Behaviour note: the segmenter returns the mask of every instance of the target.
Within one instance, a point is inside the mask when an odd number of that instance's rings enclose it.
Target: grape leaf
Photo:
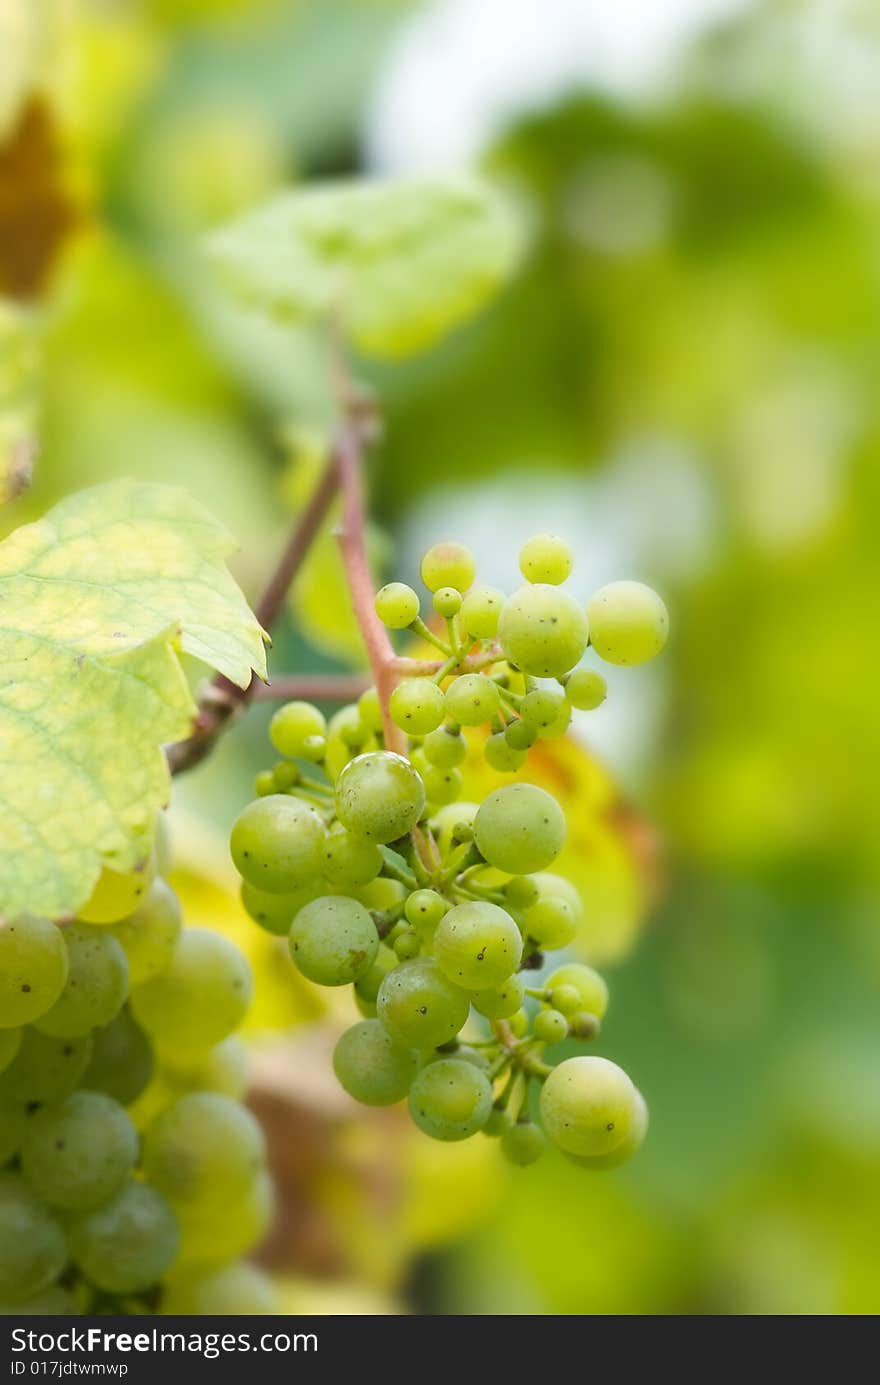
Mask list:
[[[520,228],[508,205],[490,185],[470,177],[439,181],[339,182],[287,192],[209,236],[207,250],[232,290],[247,303],[275,317],[303,323],[334,319],[363,355],[399,358],[422,350],[481,309],[510,272],[520,245]]]
[[[264,636],[222,560],[233,546],[230,537],[192,497],[171,487],[124,481],[88,489],[60,503],[41,520],[18,529],[0,545],[0,917],[26,910],[56,918],[75,911],[88,897],[103,864],[130,870],[149,852],[157,810],[167,800],[169,777],[161,745],[187,736],[195,707],[177,654],[183,650],[218,670],[239,686],[246,686],[253,672],[265,675]]]

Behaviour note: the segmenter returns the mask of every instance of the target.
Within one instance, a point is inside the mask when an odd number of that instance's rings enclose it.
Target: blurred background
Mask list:
[[[259,994],[251,1018],[255,1104],[269,1129],[282,1212],[261,1258],[279,1274],[289,1311],[466,1314],[872,1314],[880,1311],[880,893],[878,657],[880,573],[880,12],[870,0],[543,0],[3,0],[0,12],[0,463],[3,532],[38,515],[63,494],[116,475],[187,485],[229,524],[241,545],[235,572],[253,598],[316,467],[327,411],[322,358],[306,335],[267,326],[231,308],[199,269],[199,234],[292,182],[355,174],[429,174],[478,165],[512,192],[531,229],[520,269],[487,312],[436,349],[405,363],[361,369],[382,399],[387,431],[371,462],[375,562],[383,574],[413,580],[423,545],[450,536],[471,544],[486,582],[513,585],[519,543],[537,529],[562,532],[578,551],[577,593],[616,577],[640,577],[664,592],[674,626],[665,656],[642,671],[612,670],[606,706],[577,720],[575,743],[554,742],[538,772],[564,779],[575,844],[564,864],[585,894],[588,918],[578,951],[607,970],[613,997],[600,1051],[626,1065],[652,1106],[652,1132],[638,1160],[617,1174],[586,1175],[552,1155],[526,1172],[503,1167],[489,1139],[435,1146],[395,1113],[357,1110],[334,1086],[327,1055],[347,1011],[297,978],[274,941],[243,919],[225,846],[228,827],[268,755],[262,707],[177,788],[172,817],[178,879],[191,920],[229,930],[252,956]],[[351,668],[361,660],[329,530],[296,586],[272,656],[276,672]]]

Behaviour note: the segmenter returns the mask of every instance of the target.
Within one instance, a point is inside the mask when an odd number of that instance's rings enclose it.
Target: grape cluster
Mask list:
[[[28,915],[0,925],[0,1314],[74,1314],[82,1312],[225,1312],[234,1296],[236,1312],[273,1312],[272,1288],[260,1272],[238,1260],[266,1231],[272,1200],[260,1127],[240,1103],[245,1084],[244,1048],[233,1035],[248,1006],[252,983],[247,961],[230,941],[210,930],[183,928],[180,903],[162,874],[168,859],[163,823],[152,856],[143,868],[125,875],[106,869],[76,922],[63,924]]]
[[[595,1040],[608,1002],[607,985],[592,967],[568,961],[543,977],[544,953],[568,947],[578,931],[582,902],[572,884],[549,870],[565,844],[565,813],[548,791],[515,778],[476,803],[461,801],[468,737],[497,772],[515,774],[537,741],[564,735],[574,709],[594,709],[605,699],[605,681],[595,669],[577,667],[589,644],[607,664],[639,664],[661,651],[669,622],[661,598],[639,582],[617,582],[598,590],[584,608],[563,585],[573,568],[570,548],[560,539],[541,534],[526,543],[519,558],[525,584],[512,594],[474,585],[475,560],[459,543],[439,543],[425,554],[420,571],[436,616],[431,627],[422,620],[420,596],[410,587],[394,581],[376,594],[375,613],[390,630],[409,631],[438,650],[440,659],[412,661],[413,675],[401,678],[383,707],[375,687],[327,721],[319,709],[299,700],[280,707],[271,721],[270,740],[281,759],[256,777],[256,796],[231,830],[231,854],[242,879],[243,906],[260,927],[288,939],[291,957],[305,978],[326,987],[351,986],[362,1019],[340,1037],[333,1060],[336,1077],[350,1095],[371,1106],[407,1100],[414,1124],[436,1139],[454,1142],[482,1132],[500,1137],[501,1150],[513,1164],[531,1164],[550,1140],[577,1164],[598,1169],[621,1162],[639,1147],[648,1124],[645,1103],[626,1073],[605,1058],[581,1055],[548,1064],[546,1046]]]

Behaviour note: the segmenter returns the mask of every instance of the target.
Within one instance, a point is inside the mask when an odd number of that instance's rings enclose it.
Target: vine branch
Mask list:
[[[294,674],[277,676],[268,684],[259,683],[253,694],[254,701],[281,701],[298,700],[346,703],[356,701],[369,686],[369,680],[365,675],[353,674]]]

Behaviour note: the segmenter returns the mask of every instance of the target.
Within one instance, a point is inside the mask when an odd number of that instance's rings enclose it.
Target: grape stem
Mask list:
[[[431,677],[444,669],[454,674],[477,672],[504,658],[503,654],[498,646],[494,645],[482,653],[463,657],[450,664],[450,660],[425,660],[398,656],[392,658],[392,666],[394,673],[402,677],[414,677],[418,676]]]

